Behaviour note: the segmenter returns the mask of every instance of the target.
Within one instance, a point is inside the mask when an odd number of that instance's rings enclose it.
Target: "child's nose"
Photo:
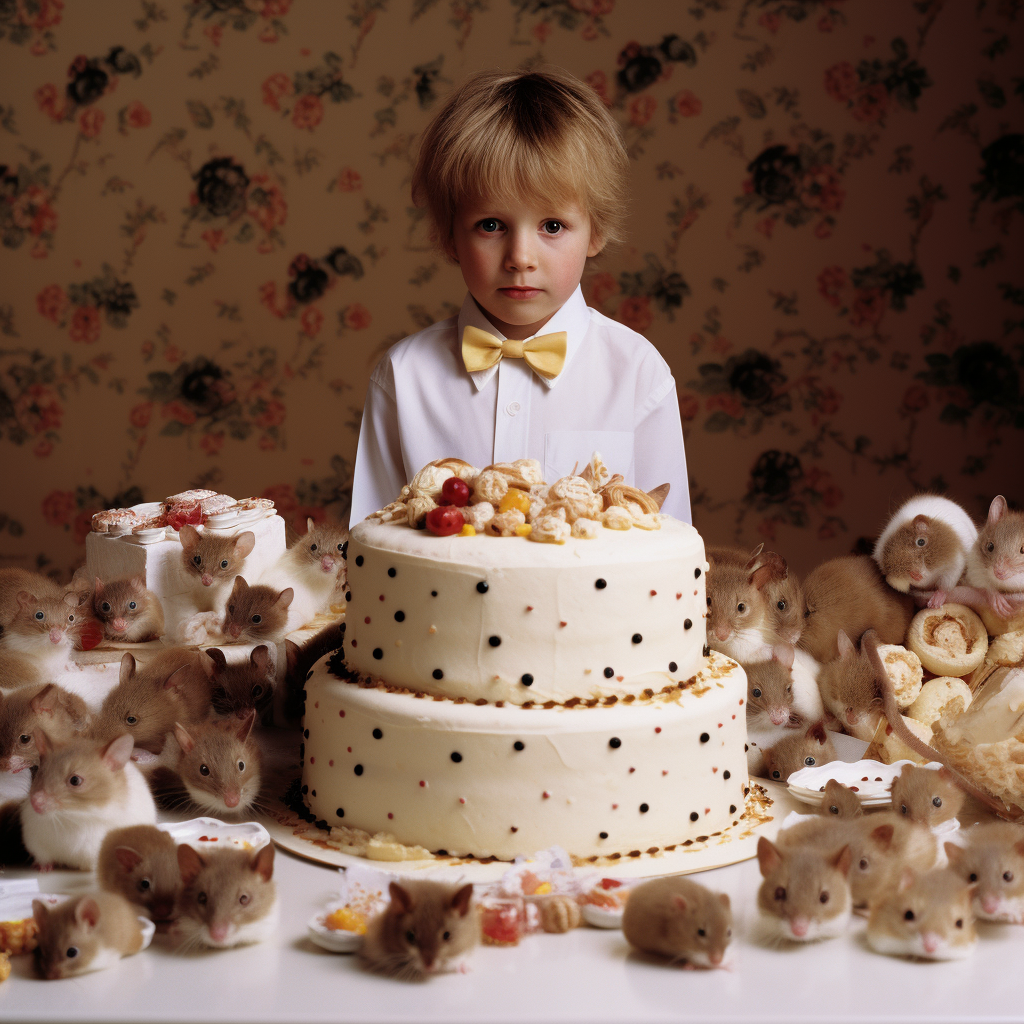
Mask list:
[[[522,271],[536,269],[536,254],[528,232],[511,231],[509,235],[505,258],[505,269],[511,271]]]

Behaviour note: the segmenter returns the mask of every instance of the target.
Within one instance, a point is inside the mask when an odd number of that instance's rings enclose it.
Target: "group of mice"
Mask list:
[[[1010,510],[1003,496],[995,497],[980,531],[959,504],[937,495],[918,495],[898,509],[881,532],[871,555],[849,555],[826,561],[810,572],[802,584],[779,553],[758,549],[752,554],[729,548],[709,547],[707,645],[741,662],[748,676],[748,761],[751,772],[780,780],[808,765],[825,763],[838,757],[824,726],[869,739],[882,715],[906,746],[927,760],[943,760],[907,727],[894,699],[893,688],[878,653],[879,644],[903,645],[916,609],[955,603],[1010,619],[1024,610],[1024,513]],[[967,791],[979,795],[961,778]]]

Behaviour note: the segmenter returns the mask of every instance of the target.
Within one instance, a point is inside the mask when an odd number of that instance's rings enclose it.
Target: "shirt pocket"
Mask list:
[[[551,483],[572,473],[575,464],[577,473],[581,472],[589,462],[594,452],[598,452],[611,475],[621,472],[627,484],[632,484],[634,479],[634,435],[632,431],[560,430],[545,433],[544,468],[545,480]]]

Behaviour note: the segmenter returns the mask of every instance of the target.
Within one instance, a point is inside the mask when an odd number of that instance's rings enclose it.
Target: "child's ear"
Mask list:
[[[590,243],[587,252],[587,258],[596,257],[603,249],[605,244],[605,240],[602,234],[592,228]]]

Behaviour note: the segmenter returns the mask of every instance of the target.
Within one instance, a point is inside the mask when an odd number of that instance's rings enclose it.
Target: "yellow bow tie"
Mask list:
[[[476,327],[465,326],[462,338],[462,355],[467,371],[471,372],[489,368],[505,357],[524,359],[534,372],[547,379],[554,379],[562,370],[566,359],[567,332],[559,332],[538,336],[526,341],[510,339],[502,340]]]

